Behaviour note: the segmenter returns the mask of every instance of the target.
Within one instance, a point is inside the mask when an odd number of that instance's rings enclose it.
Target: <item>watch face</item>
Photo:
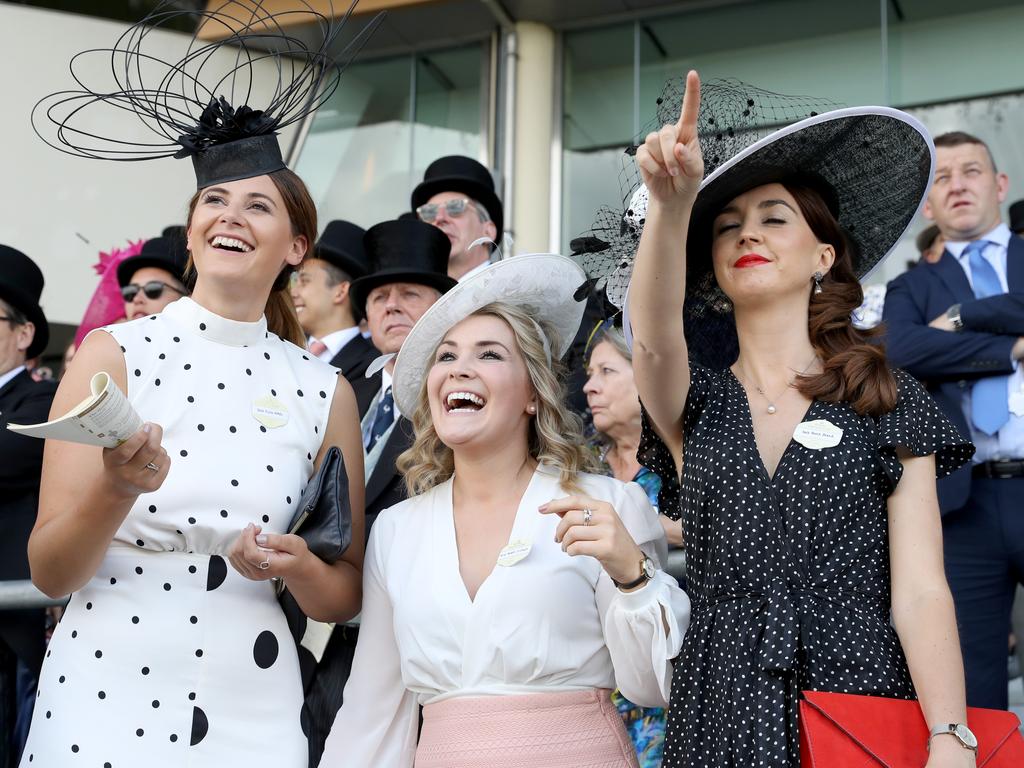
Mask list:
[[[645,576],[649,579],[654,579],[656,572],[653,562],[649,558],[645,558],[643,562],[643,571]]]
[[[977,749],[977,740],[975,736],[969,728],[962,724],[957,724],[954,729],[955,735],[968,747],[972,749]]]

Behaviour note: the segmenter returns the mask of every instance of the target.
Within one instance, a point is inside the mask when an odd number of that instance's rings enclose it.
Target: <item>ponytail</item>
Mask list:
[[[858,414],[878,417],[892,410],[897,402],[897,384],[887,361],[884,345],[880,339],[884,329],[880,327],[864,330],[856,328],[852,322],[852,313],[863,302],[863,292],[852,266],[852,254],[857,245],[845,235],[820,195],[809,187],[782,182],[794,197],[819,242],[831,244],[835,250],[836,256],[832,269],[822,278],[821,293],[811,293],[808,322],[810,341],[823,363],[823,371],[818,374],[798,377],[796,388],[808,398],[831,402],[848,402]]]
[[[299,322],[295,308],[287,285],[282,289],[273,289],[269,295],[264,310],[268,330],[283,339],[303,348],[305,347],[305,335]]]

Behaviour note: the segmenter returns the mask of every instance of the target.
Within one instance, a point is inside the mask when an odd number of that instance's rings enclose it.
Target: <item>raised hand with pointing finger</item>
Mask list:
[[[700,103],[700,80],[696,71],[692,70],[687,74],[685,94],[679,119],[675,124],[666,124],[659,131],[651,132],[637,151],[636,162],[652,200],[664,203],[681,199],[692,202],[698,191],[704,175],[704,163],[698,136],[697,121]]]

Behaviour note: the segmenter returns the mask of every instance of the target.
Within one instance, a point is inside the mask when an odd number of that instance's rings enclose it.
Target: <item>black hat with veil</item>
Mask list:
[[[684,307],[684,325],[691,354],[701,363],[719,369],[733,363],[738,347],[730,303],[717,285],[711,263],[711,223],[727,202],[751,188],[773,182],[797,181],[818,191],[850,241],[854,273],[863,280],[885,257],[905,233],[928,191],[934,167],[934,149],[925,127],[909,114],[885,107],[842,108],[827,100],[777,94],[733,80],[703,82],[697,131],[705,165],[705,175],[693,207],[687,241],[687,292]],[[602,287],[609,299],[625,313],[624,330],[630,338],[626,298],[637,247],[646,217],[647,195],[633,157],[647,132],[677,121],[685,90],[685,78],[670,79],[657,101],[656,117],[634,144],[624,150],[620,179],[622,209],[601,208],[590,232],[572,242],[574,254],[594,287]]]

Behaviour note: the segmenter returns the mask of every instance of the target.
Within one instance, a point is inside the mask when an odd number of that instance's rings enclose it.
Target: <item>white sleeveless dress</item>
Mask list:
[[[285,532],[323,439],[338,371],[266,330],[266,322],[239,323],[214,314],[184,297],[158,315],[106,328],[125,352],[129,399],[144,420],[160,424],[172,465],[162,489],[140,496],[115,536],[97,573],[72,599],[47,651],[22,768],[83,766],[113,768],[269,765],[279,768],[304,768],[307,764],[306,728],[300,717],[303,698],[296,652],[272,583],[244,579],[229,565],[225,553],[249,521],[272,533]]]

